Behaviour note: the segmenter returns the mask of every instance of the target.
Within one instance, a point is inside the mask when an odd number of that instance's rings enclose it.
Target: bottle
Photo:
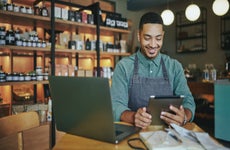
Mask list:
[[[205,81],[209,81],[209,71],[207,66],[205,66],[205,69],[203,71],[203,80]]]
[[[216,79],[216,70],[214,66],[212,64],[210,67],[210,79],[211,81],[215,81]]]
[[[47,121],[52,121],[52,101],[50,97],[48,99],[48,104],[47,117]]]

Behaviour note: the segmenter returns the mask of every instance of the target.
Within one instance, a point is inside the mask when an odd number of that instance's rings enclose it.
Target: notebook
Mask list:
[[[70,134],[81,136],[107,142],[114,143],[118,143],[125,138],[139,131],[140,129],[136,127],[127,125],[119,124],[114,123],[111,100],[109,82],[107,78],[85,77],[69,77],[53,76],[49,76],[49,81],[52,99],[53,101],[53,111],[57,130],[63,131]]]
[[[169,110],[169,106],[172,105],[179,108],[183,101],[184,96],[182,95],[180,96],[150,96],[149,101],[147,108],[147,112],[151,114],[152,116],[152,120],[151,125],[161,125],[165,126],[166,125],[164,121],[161,118],[160,120],[160,115],[161,111],[166,111],[172,113],[174,113],[173,112]]]

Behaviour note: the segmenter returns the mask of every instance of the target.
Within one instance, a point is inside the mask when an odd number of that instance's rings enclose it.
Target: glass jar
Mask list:
[[[32,47],[36,47],[37,45],[37,43],[34,39],[32,42]]]
[[[20,38],[20,32],[17,28],[15,31],[15,40],[21,39]]]
[[[11,3],[12,4],[7,4],[7,11],[13,11],[14,7],[15,6]]]
[[[22,46],[22,41],[23,40],[20,39],[16,40],[16,46]]]
[[[6,81],[9,82],[13,81],[13,74],[11,73],[7,73],[6,76]]]
[[[20,11],[20,7],[16,5],[14,5],[13,11],[15,12],[19,12]]]
[[[47,45],[45,41],[43,39],[42,44],[42,48],[45,48]]]
[[[22,13],[26,13],[26,7],[24,6],[20,6],[20,12]]]
[[[32,41],[30,40],[27,41],[27,46],[30,47],[32,46]]]
[[[24,38],[22,41],[22,46],[27,46],[27,42]]]
[[[25,74],[25,76],[24,80],[27,81],[31,81],[31,75],[29,74]]]
[[[48,17],[48,11],[46,7],[44,5],[41,9],[41,16]]]
[[[19,81],[24,81],[25,77],[23,73],[19,73]]]
[[[19,81],[19,74],[15,72],[14,72],[12,77],[12,81]]]

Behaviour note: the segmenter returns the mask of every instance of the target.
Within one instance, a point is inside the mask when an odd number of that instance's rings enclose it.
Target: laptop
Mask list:
[[[109,82],[107,78],[87,77],[73,77],[53,76],[49,76],[49,81],[52,99],[53,109],[57,130],[59,130],[73,135],[77,135],[102,141],[113,143],[118,143],[127,137],[139,131],[141,129],[136,127],[122,124],[118,124],[114,123],[111,99]]]
[[[152,120],[151,125],[159,125],[166,126],[165,122],[161,119],[160,120],[160,115],[161,111],[166,111],[172,113],[173,113],[169,108],[170,105],[172,105],[178,108],[182,105],[184,96],[183,95],[177,96],[156,96],[152,95],[154,96],[150,96],[149,101],[147,108],[147,112],[151,114],[152,116]]]

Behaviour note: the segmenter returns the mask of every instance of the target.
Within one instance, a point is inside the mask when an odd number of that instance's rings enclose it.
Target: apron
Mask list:
[[[164,62],[162,58],[161,59],[160,65],[162,66],[163,76],[164,77],[156,77],[152,78],[146,77],[142,77],[138,75],[138,59],[136,54],[134,64],[134,69],[133,76],[130,83],[129,94],[129,98],[128,107],[133,111],[137,111],[137,109],[141,107],[145,107],[148,105],[149,97],[152,95],[173,95],[173,92],[171,88],[168,76]]]

